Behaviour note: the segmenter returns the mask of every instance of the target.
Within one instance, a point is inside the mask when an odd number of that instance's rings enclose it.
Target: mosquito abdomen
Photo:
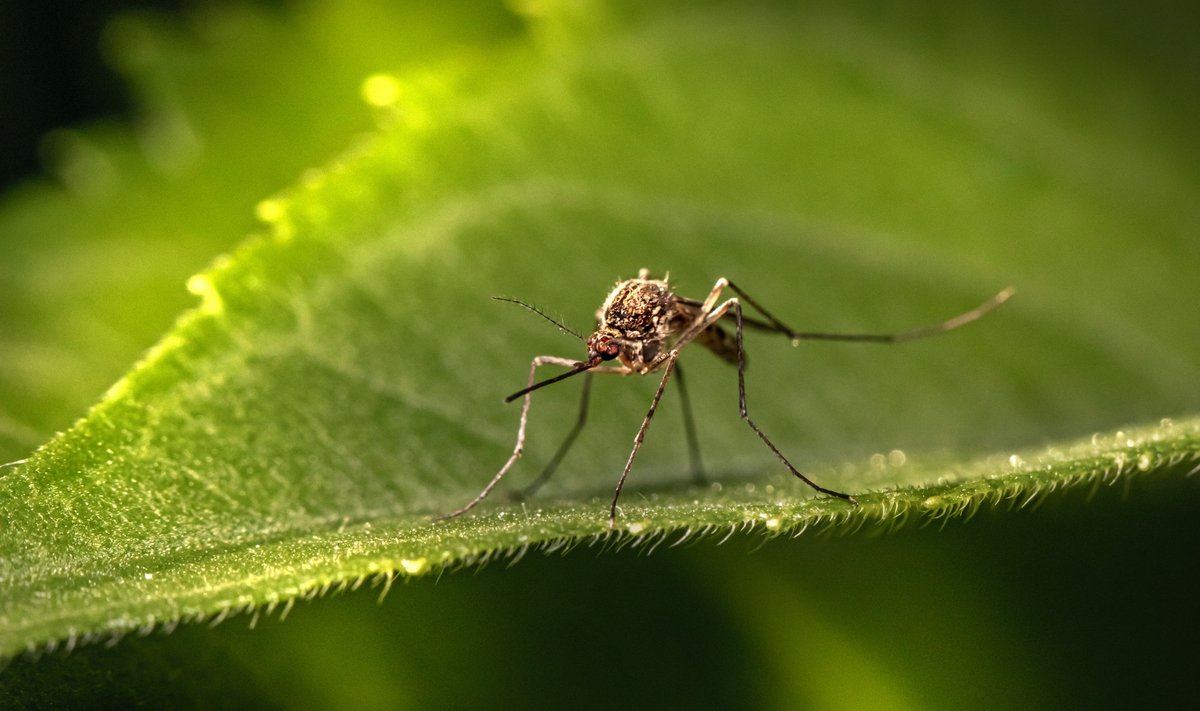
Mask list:
[[[737,365],[738,361],[738,352],[736,338],[715,324],[705,329],[696,337],[695,342],[702,345],[730,364]],[[746,359],[743,353],[743,362]]]

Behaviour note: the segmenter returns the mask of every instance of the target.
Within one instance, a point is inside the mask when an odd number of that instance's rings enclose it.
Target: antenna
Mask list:
[[[512,297],[492,296],[494,300],[507,302],[516,304],[529,310],[555,325],[562,331],[576,337],[577,339],[586,343],[586,339],[580,334],[547,314],[533,305]]]

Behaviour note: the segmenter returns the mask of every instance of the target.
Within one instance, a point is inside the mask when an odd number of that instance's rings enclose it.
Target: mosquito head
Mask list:
[[[593,333],[587,340],[588,356],[588,361],[611,361],[618,357],[620,350],[620,343],[614,335],[603,329]]]

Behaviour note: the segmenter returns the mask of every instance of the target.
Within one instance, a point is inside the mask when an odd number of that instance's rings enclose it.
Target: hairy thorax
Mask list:
[[[670,338],[687,323],[687,315],[666,281],[649,279],[642,275],[638,278],[620,282],[611,292],[597,314],[598,327],[597,332],[617,340],[621,347],[619,358],[623,364],[638,372],[647,372],[655,367],[654,362]]]

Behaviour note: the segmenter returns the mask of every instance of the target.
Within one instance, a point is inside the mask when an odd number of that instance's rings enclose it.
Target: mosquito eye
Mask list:
[[[600,357],[605,361],[609,361],[615,359],[619,353],[619,345],[614,341],[610,341],[602,345],[600,352]]]

